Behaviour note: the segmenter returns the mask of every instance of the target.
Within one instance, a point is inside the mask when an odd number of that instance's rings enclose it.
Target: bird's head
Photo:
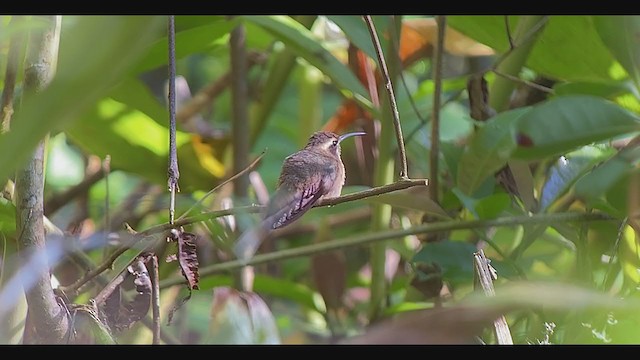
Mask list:
[[[324,131],[320,131],[313,134],[309,139],[304,149],[318,149],[326,151],[339,156],[341,151],[340,146],[340,142],[347,138],[352,136],[356,136],[365,135],[365,132],[355,132],[347,133],[342,135],[338,135],[332,132]]]

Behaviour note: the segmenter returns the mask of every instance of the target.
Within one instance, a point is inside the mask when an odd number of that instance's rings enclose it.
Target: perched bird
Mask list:
[[[240,260],[246,260],[253,255],[269,231],[288,225],[299,218],[322,198],[339,197],[345,181],[345,170],[341,158],[340,142],[352,136],[364,135],[364,132],[352,132],[340,136],[331,132],[321,131],[313,134],[303,149],[285,158],[275,192],[271,198],[263,214],[261,224],[247,231],[240,236],[234,247],[234,253]]]

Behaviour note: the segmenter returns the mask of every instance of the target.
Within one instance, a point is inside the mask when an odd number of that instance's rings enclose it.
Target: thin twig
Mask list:
[[[496,70],[503,61],[514,51],[519,47],[528,42],[532,40],[540,29],[548,22],[549,16],[543,16],[541,20],[532,27],[528,32],[524,34],[524,36],[518,38],[518,44],[514,43],[511,37],[510,30],[507,21],[507,30],[510,41],[510,49],[500,56],[492,66],[491,71]]]
[[[23,53],[22,49],[25,39],[24,31],[16,31],[11,39],[7,56],[7,60],[2,97],[0,104],[0,120],[1,124],[0,133],[5,133],[9,131],[12,116],[14,111],[13,107],[15,83],[19,67],[23,57]],[[12,16],[11,22],[9,23],[9,27],[16,27],[25,20],[23,16]]]
[[[431,134],[430,159],[430,175],[432,183],[429,189],[431,199],[435,202],[439,204],[439,176],[438,165],[440,153],[440,110],[442,87],[442,65],[444,50],[444,42],[446,22],[446,16],[441,16],[436,17],[437,27],[437,43],[433,60],[434,64],[433,78],[434,80],[434,89],[431,122]]]
[[[511,33],[509,21],[509,16],[507,15],[504,16],[505,26],[506,32],[510,48],[508,49],[513,50],[515,47]]]
[[[424,127],[431,117],[430,113],[427,118],[423,120],[421,118],[419,123],[409,132],[405,139],[406,143],[410,143],[415,135],[417,134],[420,129]],[[465,90],[457,90],[449,96],[441,105],[441,110],[449,104],[457,100],[464,91]]]
[[[154,226],[136,234],[135,238],[141,238],[155,234],[165,232],[175,227],[185,226],[193,223],[230,215],[241,213],[259,213],[266,207],[262,205],[253,205],[251,206],[244,206],[221,210],[202,213],[191,217],[181,219],[172,224],[162,224]],[[339,197],[323,199],[316,203],[313,207],[323,207],[336,205],[347,202],[358,200],[391,192],[405,189],[416,186],[425,186],[429,183],[427,179],[408,179],[406,180],[400,180],[394,183],[361,191],[345,195]]]
[[[538,214],[530,216],[523,216],[499,218],[491,220],[481,220],[463,221],[453,220],[423,224],[405,229],[382,231],[333,240],[274,252],[257,255],[248,260],[234,260],[205,267],[200,269],[200,276],[203,277],[224,271],[235,270],[247,265],[255,265],[310,255],[357,246],[362,246],[390,239],[402,239],[408,235],[447,232],[455,230],[539,224],[549,224],[573,222],[606,221],[616,220],[603,214],[567,213],[555,213],[553,214]],[[174,277],[160,282],[160,289],[167,287],[187,283],[183,277]]]
[[[429,181],[426,179],[403,179],[390,184],[377,187],[333,198],[329,198],[323,199],[313,206],[316,207],[332,206],[346,202],[358,200],[391,192],[404,189],[415,186],[427,186]]]
[[[490,297],[495,296],[495,291],[493,285],[494,275],[493,271],[495,271],[491,266],[488,259],[486,258],[482,249],[481,249],[473,254],[474,259],[474,273],[476,276],[476,283],[480,285],[486,296]],[[508,324],[504,315],[500,315],[494,322],[494,327],[497,343],[501,345],[513,345],[513,342]]]
[[[152,308],[153,324],[152,328],[153,336],[152,344],[156,345],[160,344],[161,335],[160,332],[160,301],[159,280],[158,259],[156,254],[151,254],[151,264],[152,270],[151,274],[152,288]]]
[[[170,132],[169,146],[170,146],[168,170],[168,186],[170,193],[169,222],[172,225],[174,221],[176,192],[179,191],[178,180],[180,176],[178,166],[176,139],[176,105],[175,84],[176,70],[175,47],[175,29],[174,16],[168,16],[168,46],[169,52],[168,56],[169,60],[169,84],[168,93]]]
[[[232,30],[229,41],[230,48],[232,104],[233,119],[232,124],[233,165],[234,173],[240,174],[234,178],[233,190],[234,194],[238,200],[246,199],[249,186],[249,180],[247,174],[241,170],[248,168],[250,147],[249,138],[249,130],[248,101],[247,70],[246,37],[244,25],[239,24]]]
[[[104,173],[105,183],[105,195],[104,204],[105,208],[104,215],[104,229],[105,227],[104,236],[104,243],[103,254],[105,258],[108,256],[109,250],[108,242],[111,231],[110,208],[109,209],[110,197],[109,181],[110,167],[110,155],[107,155],[101,165],[101,167]]]
[[[525,85],[543,92],[550,94],[554,94],[555,92],[553,89],[527,80],[522,79],[518,77],[500,72],[497,70],[492,70],[493,73],[501,77],[511,80],[515,82],[521,83]]]
[[[266,153],[266,150],[263,150],[263,152],[245,168],[239,172],[224,181],[209,191],[203,196],[199,200],[180,216],[177,220],[181,220],[182,219],[191,212],[194,208],[200,204],[209,196],[226,184],[233,181],[240,176],[241,176],[247,172],[252,170],[259,162],[263,158]]]
[[[385,84],[389,98],[390,106],[392,110],[393,120],[401,163],[400,179],[408,179],[408,169],[403,137],[402,133],[402,129],[400,124],[399,113],[393,88],[391,80],[381,47],[381,45],[374,25],[370,15],[365,15],[364,18],[371,36],[378,60],[380,64],[381,71]]]

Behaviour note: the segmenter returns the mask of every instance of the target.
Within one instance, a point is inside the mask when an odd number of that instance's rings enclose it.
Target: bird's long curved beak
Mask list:
[[[350,132],[352,133],[347,133],[340,136],[338,140],[338,142],[342,142],[345,139],[353,136],[357,136],[366,135],[366,133],[364,132]]]

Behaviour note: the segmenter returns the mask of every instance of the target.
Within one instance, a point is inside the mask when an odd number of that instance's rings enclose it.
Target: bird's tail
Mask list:
[[[236,255],[237,259],[245,263],[253,256],[266,237],[267,233],[267,229],[263,223],[246,230],[238,239],[233,248],[234,254]]]

